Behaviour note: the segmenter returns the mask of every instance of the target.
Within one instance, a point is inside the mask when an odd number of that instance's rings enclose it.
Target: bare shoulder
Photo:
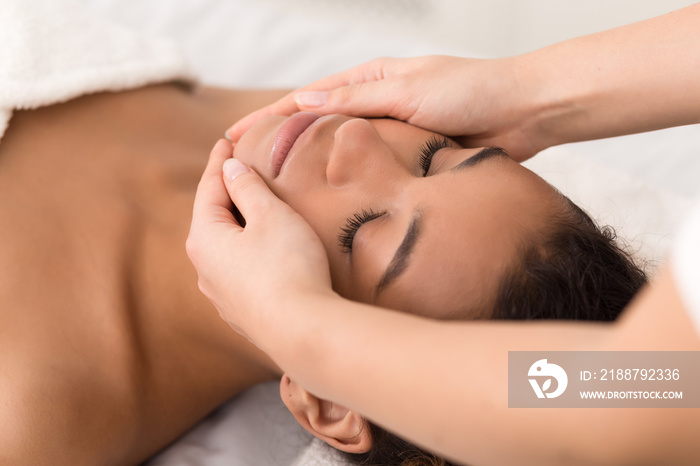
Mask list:
[[[184,249],[196,187],[211,147],[233,120],[276,97],[275,93],[183,88],[169,83],[125,92],[88,95],[59,105],[15,113],[0,146],[0,405],[4,409],[0,432],[0,464],[135,464],[172,441],[221,403],[250,385],[276,377],[270,361],[248,342],[234,334],[198,289],[196,276]]]

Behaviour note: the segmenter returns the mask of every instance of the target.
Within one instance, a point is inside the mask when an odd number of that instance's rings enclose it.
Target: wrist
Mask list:
[[[567,126],[561,122],[572,120],[581,109],[574,104],[575,100],[573,96],[568,94],[550,68],[548,60],[540,56],[540,51],[508,58],[510,60],[517,91],[516,102],[516,108],[520,109],[520,128],[521,136],[531,148],[532,155],[550,147],[569,142],[570,135],[566,134]]]
[[[330,289],[320,288],[303,289],[295,288],[285,292],[273,293],[259,306],[257,331],[255,335],[251,335],[258,346],[284,368],[288,358],[313,358],[312,352],[317,350],[319,339],[324,335],[323,328],[327,317],[344,299]],[[314,346],[309,345],[309,339],[315,340]]]

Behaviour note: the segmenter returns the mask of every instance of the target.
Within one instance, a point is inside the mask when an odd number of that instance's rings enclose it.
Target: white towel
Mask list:
[[[350,466],[353,464],[339,451],[318,438],[314,438],[291,466]]]
[[[172,41],[143,35],[103,18],[94,17],[84,12],[82,4],[73,0],[0,0],[0,139],[4,134],[14,109],[30,109],[62,102],[85,94],[103,91],[119,91],[152,83],[173,80],[190,81],[194,79],[181,53]]]

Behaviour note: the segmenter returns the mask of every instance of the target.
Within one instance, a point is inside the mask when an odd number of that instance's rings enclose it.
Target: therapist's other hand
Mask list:
[[[323,114],[337,113],[362,117],[389,117],[401,120],[426,129],[457,138],[459,142],[468,147],[501,146],[515,159],[521,162],[548,146],[537,134],[536,113],[533,108],[537,98],[536,92],[519,80],[517,60],[513,58],[485,60],[443,56],[429,56],[408,59],[381,58],[317,81],[246,117],[229,129],[229,136],[235,141],[261,117],[272,114],[288,115],[301,110],[310,110]]]
[[[232,157],[232,145],[227,141],[220,139],[212,150],[209,161],[199,184],[194,204],[192,223],[186,246],[188,254],[198,274],[200,290],[209,298],[229,325],[260,347],[259,337],[265,334],[265,328],[271,319],[278,319],[274,312],[284,312],[284,300],[295,294],[312,293],[332,294],[327,255],[319,238],[299,214],[273,194],[259,175]],[[232,213],[234,202],[245,220],[245,227],[241,226]]]

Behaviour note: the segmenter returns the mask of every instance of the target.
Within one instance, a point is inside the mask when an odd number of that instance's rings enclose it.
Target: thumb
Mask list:
[[[294,99],[301,110],[311,110],[319,113],[328,114],[336,113],[355,116],[370,117],[390,117],[405,120],[412,110],[407,105],[410,101],[402,90],[403,86],[396,80],[381,80],[349,85],[326,91],[304,91],[294,94]]]
[[[227,191],[231,199],[246,220],[246,224],[250,223],[251,219],[258,215],[282,208],[289,208],[285,203],[275,196],[261,177],[257,173],[235,158],[232,158],[225,161],[223,166],[224,180]]]

